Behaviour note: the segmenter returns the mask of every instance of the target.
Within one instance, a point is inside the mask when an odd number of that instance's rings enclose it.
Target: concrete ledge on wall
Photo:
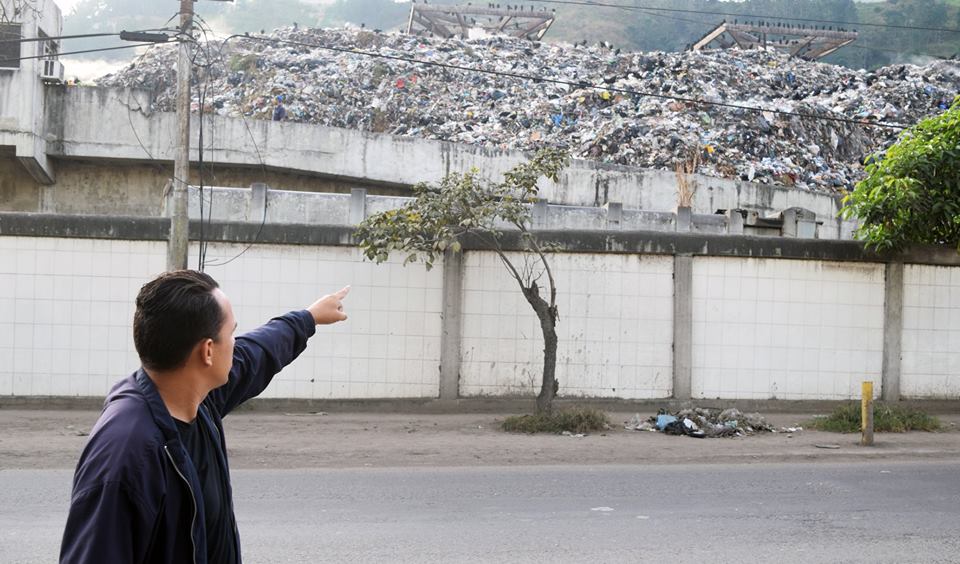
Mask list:
[[[884,255],[868,250],[858,241],[755,236],[721,233],[623,230],[617,229],[564,229],[534,231],[543,242],[556,246],[560,252],[718,256],[844,261],[960,266],[960,253],[949,247],[915,247],[898,254]],[[0,236],[56,237],[162,241],[167,239],[169,224],[168,218],[0,212]],[[351,246],[354,227],[346,224],[284,224],[247,221],[213,221],[204,224],[203,233],[208,241],[272,244]],[[502,241],[506,250],[523,250],[518,231],[504,231]],[[486,246],[478,240],[466,239],[464,250],[485,250]],[[190,239],[196,242],[200,233],[200,221],[190,221]]]

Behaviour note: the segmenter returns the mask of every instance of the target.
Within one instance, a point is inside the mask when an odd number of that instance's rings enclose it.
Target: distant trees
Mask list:
[[[708,12],[719,12],[769,15],[771,21],[790,21],[782,18],[802,18],[822,20],[820,24],[808,21],[804,24],[858,29],[860,37],[856,43],[828,57],[825,61],[860,68],[872,68],[896,62],[923,62],[922,53],[948,58],[960,50],[960,35],[919,30],[895,30],[859,25],[865,23],[908,25],[923,27],[960,27],[960,5],[947,3],[942,0],[892,0],[881,3],[859,3],[852,0],[746,0],[739,2],[712,0],[634,0],[636,4],[652,8],[694,10],[706,13],[682,14],[652,10],[615,10],[592,7],[563,6],[558,8],[558,21],[546,37],[571,41],[611,41],[623,49],[649,51],[675,51],[682,50],[724,19],[731,21],[735,16],[712,15]],[[831,23],[841,22],[858,22],[854,25]]]
[[[782,18],[793,18],[931,27],[960,27],[960,2],[939,0],[890,0],[880,3],[859,3],[852,0],[747,0],[736,2],[717,0],[631,0],[637,7],[691,10],[702,12],[686,14],[645,9],[631,10],[572,5],[557,5],[557,21],[545,39],[595,43],[608,40],[624,50],[661,51],[681,51],[724,19],[731,20],[736,16],[712,15],[718,12],[760,14],[767,15],[771,21],[789,21]],[[237,0],[229,3],[209,3],[197,9],[208,21],[215,18],[218,32],[258,31],[292,24],[338,26],[348,22],[386,30],[398,29],[406,23],[409,5],[388,0],[337,0],[321,7],[301,0]],[[807,21],[808,25],[858,28],[860,40],[830,56],[825,61],[853,67],[872,68],[896,62],[923,62],[922,54],[949,57],[960,51],[960,34],[901,29],[887,29],[861,25],[819,24]],[[150,28],[162,25],[176,10],[164,2],[143,2],[139,0],[81,0],[66,17],[64,33],[87,33],[102,30]],[[72,44],[77,50],[103,46],[103,40],[78,41]],[[30,5],[37,0],[4,0],[1,4]],[[123,51],[96,54],[103,57],[126,57]],[[457,3],[461,0],[435,0],[436,4]]]

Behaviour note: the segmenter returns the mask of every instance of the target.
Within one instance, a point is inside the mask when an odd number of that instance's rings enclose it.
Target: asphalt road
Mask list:
[[[233,472],[237,511],[246,562],[552,562],[735,562],[747,564],[769,562],[960,562],[960,468],[957,463],[941,462],[832,464],[659,466],[603,466],[277,470],[242,470]],[[55,562],[68,499],[71,472],[60,470],[1,470],[0,475],[0,562]]]

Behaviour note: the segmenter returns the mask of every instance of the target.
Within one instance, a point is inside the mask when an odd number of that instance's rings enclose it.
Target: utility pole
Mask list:
[[[189,226],[188,207],[190,120],[190,89],[191,67],[190,58],[191,46],[190,42],[193,22],[193,0],[180,0],[180,40],[177,73],[177,88],[176,109],[178,128],[178,140],[174,164],[174,176],[172,184],[172,211],[167,253],[167,271],[186,269],[188,260],[188,230]]]

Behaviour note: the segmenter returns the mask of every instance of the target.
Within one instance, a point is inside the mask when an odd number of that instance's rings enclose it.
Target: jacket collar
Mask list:
[[[154,383],[142,368],[139,368],[133,377],[138,388],[145,400],[149,408],[154,421],[161,430],[167,442],[179,438],[179,434],[175,423],[160,395]]]

